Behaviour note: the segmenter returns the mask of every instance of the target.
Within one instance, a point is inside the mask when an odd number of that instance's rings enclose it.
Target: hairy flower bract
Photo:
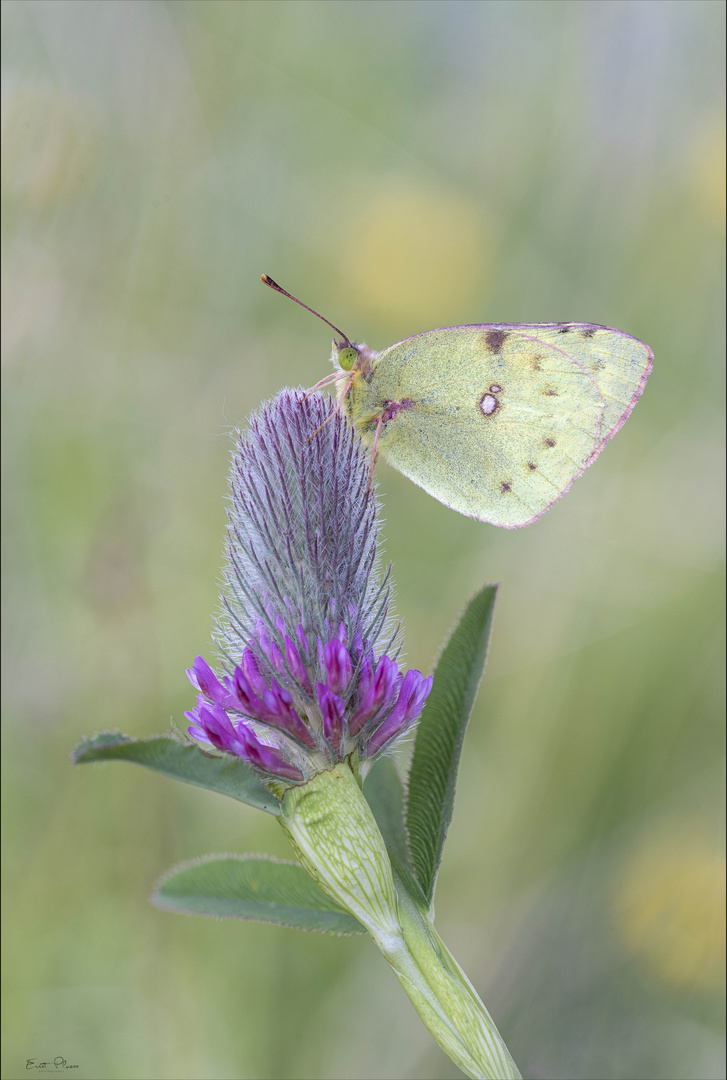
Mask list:
[[[324,396],[285,389],[251,418],[249,430],[238,437],[231,469],[228,540],[222,601],[215,636],[220,661],[218,674],[199,656],[187,674],[198,692],[197,707],[188,713],[189,732],[197,741],[239,756],[265,776],[295,783],[305,781],[356,753],[364,769],[374,756],[388,749],[419,717],[433,681],[413,668],[404,674],[399,670],[400,632],[390,619],[390,567],[384,572],[377,554],[379,535],[376,498],[367,452],[352,429]]]

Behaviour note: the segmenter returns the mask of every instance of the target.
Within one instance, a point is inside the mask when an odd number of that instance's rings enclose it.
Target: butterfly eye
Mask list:
[[[338,362],[341,368],[345,371],[350,371],[352,368],[358,356],[356,349],[350,347],[341,349],[338,353]]]

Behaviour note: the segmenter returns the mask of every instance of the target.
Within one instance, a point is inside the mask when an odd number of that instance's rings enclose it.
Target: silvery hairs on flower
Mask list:
[[[199,656],[187,674],[199,694],[196,708],[187,713],[190,734],[201,743],[241,757],[267,779],[301,783],[357,753],[362,771],[417,721],[433,681],[414,669],[402,674],[398,666],[399,628],[392,625],[390,567],[384,572],[377,554],[379,535],[376,498],[368,451],[327,397],[285,389],[250,418],[249,431],[239,434],[231,466],[228,541],[221,608],[215,635],[220,657],[219,675]]]

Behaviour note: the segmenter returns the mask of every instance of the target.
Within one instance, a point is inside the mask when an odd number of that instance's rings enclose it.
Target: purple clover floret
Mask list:
[[[218,705],[210,705],[200,697],[196,710],[184,714],[192,722],[188,729],[190,735],[200,741],[216,748],[242,757],[261,771],[295,781],[302,781],[304,777],[300,769],[293,765],[275,748],[261,742],[243,721],[231,722],[227,712]]]
[[[343,642],[335,638],[324,645],[323,651],[328,685],[335,694],[340,694],[345,692],[353,675],[354,667],[349,653]]]
[[[199,656],[187,674],[199,694],[197,707],[187,714],[191,737],[220,751],[240,756],[266,777],[300,783],[356,753],[364,766],[386,749],[418,719],[433,681],[414,669],[403,675],[398,666],[399,630],[390,619],[390,567],[383,572],[377,554],[378,532],[376,499],[367,452],[341,414],[322,395],[285,390],[252,417],[249,431],[239,436],[233,458],[225,583],[216,635],[220,656],[219,675]]]

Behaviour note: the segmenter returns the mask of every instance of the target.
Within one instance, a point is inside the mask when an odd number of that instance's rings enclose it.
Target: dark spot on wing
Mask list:
[[[563,325],[559,328],[558,332],[562,334],[568,333],[571,331],[572,327],[569,325]]]
[[[554,447],[556,445],[556,441],[550,437],[543,438],[544,445],[550,448]]]
[[[506,331],[502,330],[491,330],[486,333],[486,342],[488,350],[494,353],[499,353],[508,335]]]
[[[555,390],[551,388],[543,392],[545,396],[558,396],[558,392]]]
[[[596,327],[586,327],[581,330],[581,336],[585,338],[590,338],[594,336],[596,332]]]
[[[541,371],[540,360],[542,359],[539,357],[533,357],[531,361],[531,367],[534,371],[539,372]]]
[[[531,462],[527,462],[527,467],[530,471],[534,471],[537,469],[537,465],[535,463]]]
[[[511,491],[511,483],[506,481],[502,481],[500,485],[500,490],[504,493]]]

